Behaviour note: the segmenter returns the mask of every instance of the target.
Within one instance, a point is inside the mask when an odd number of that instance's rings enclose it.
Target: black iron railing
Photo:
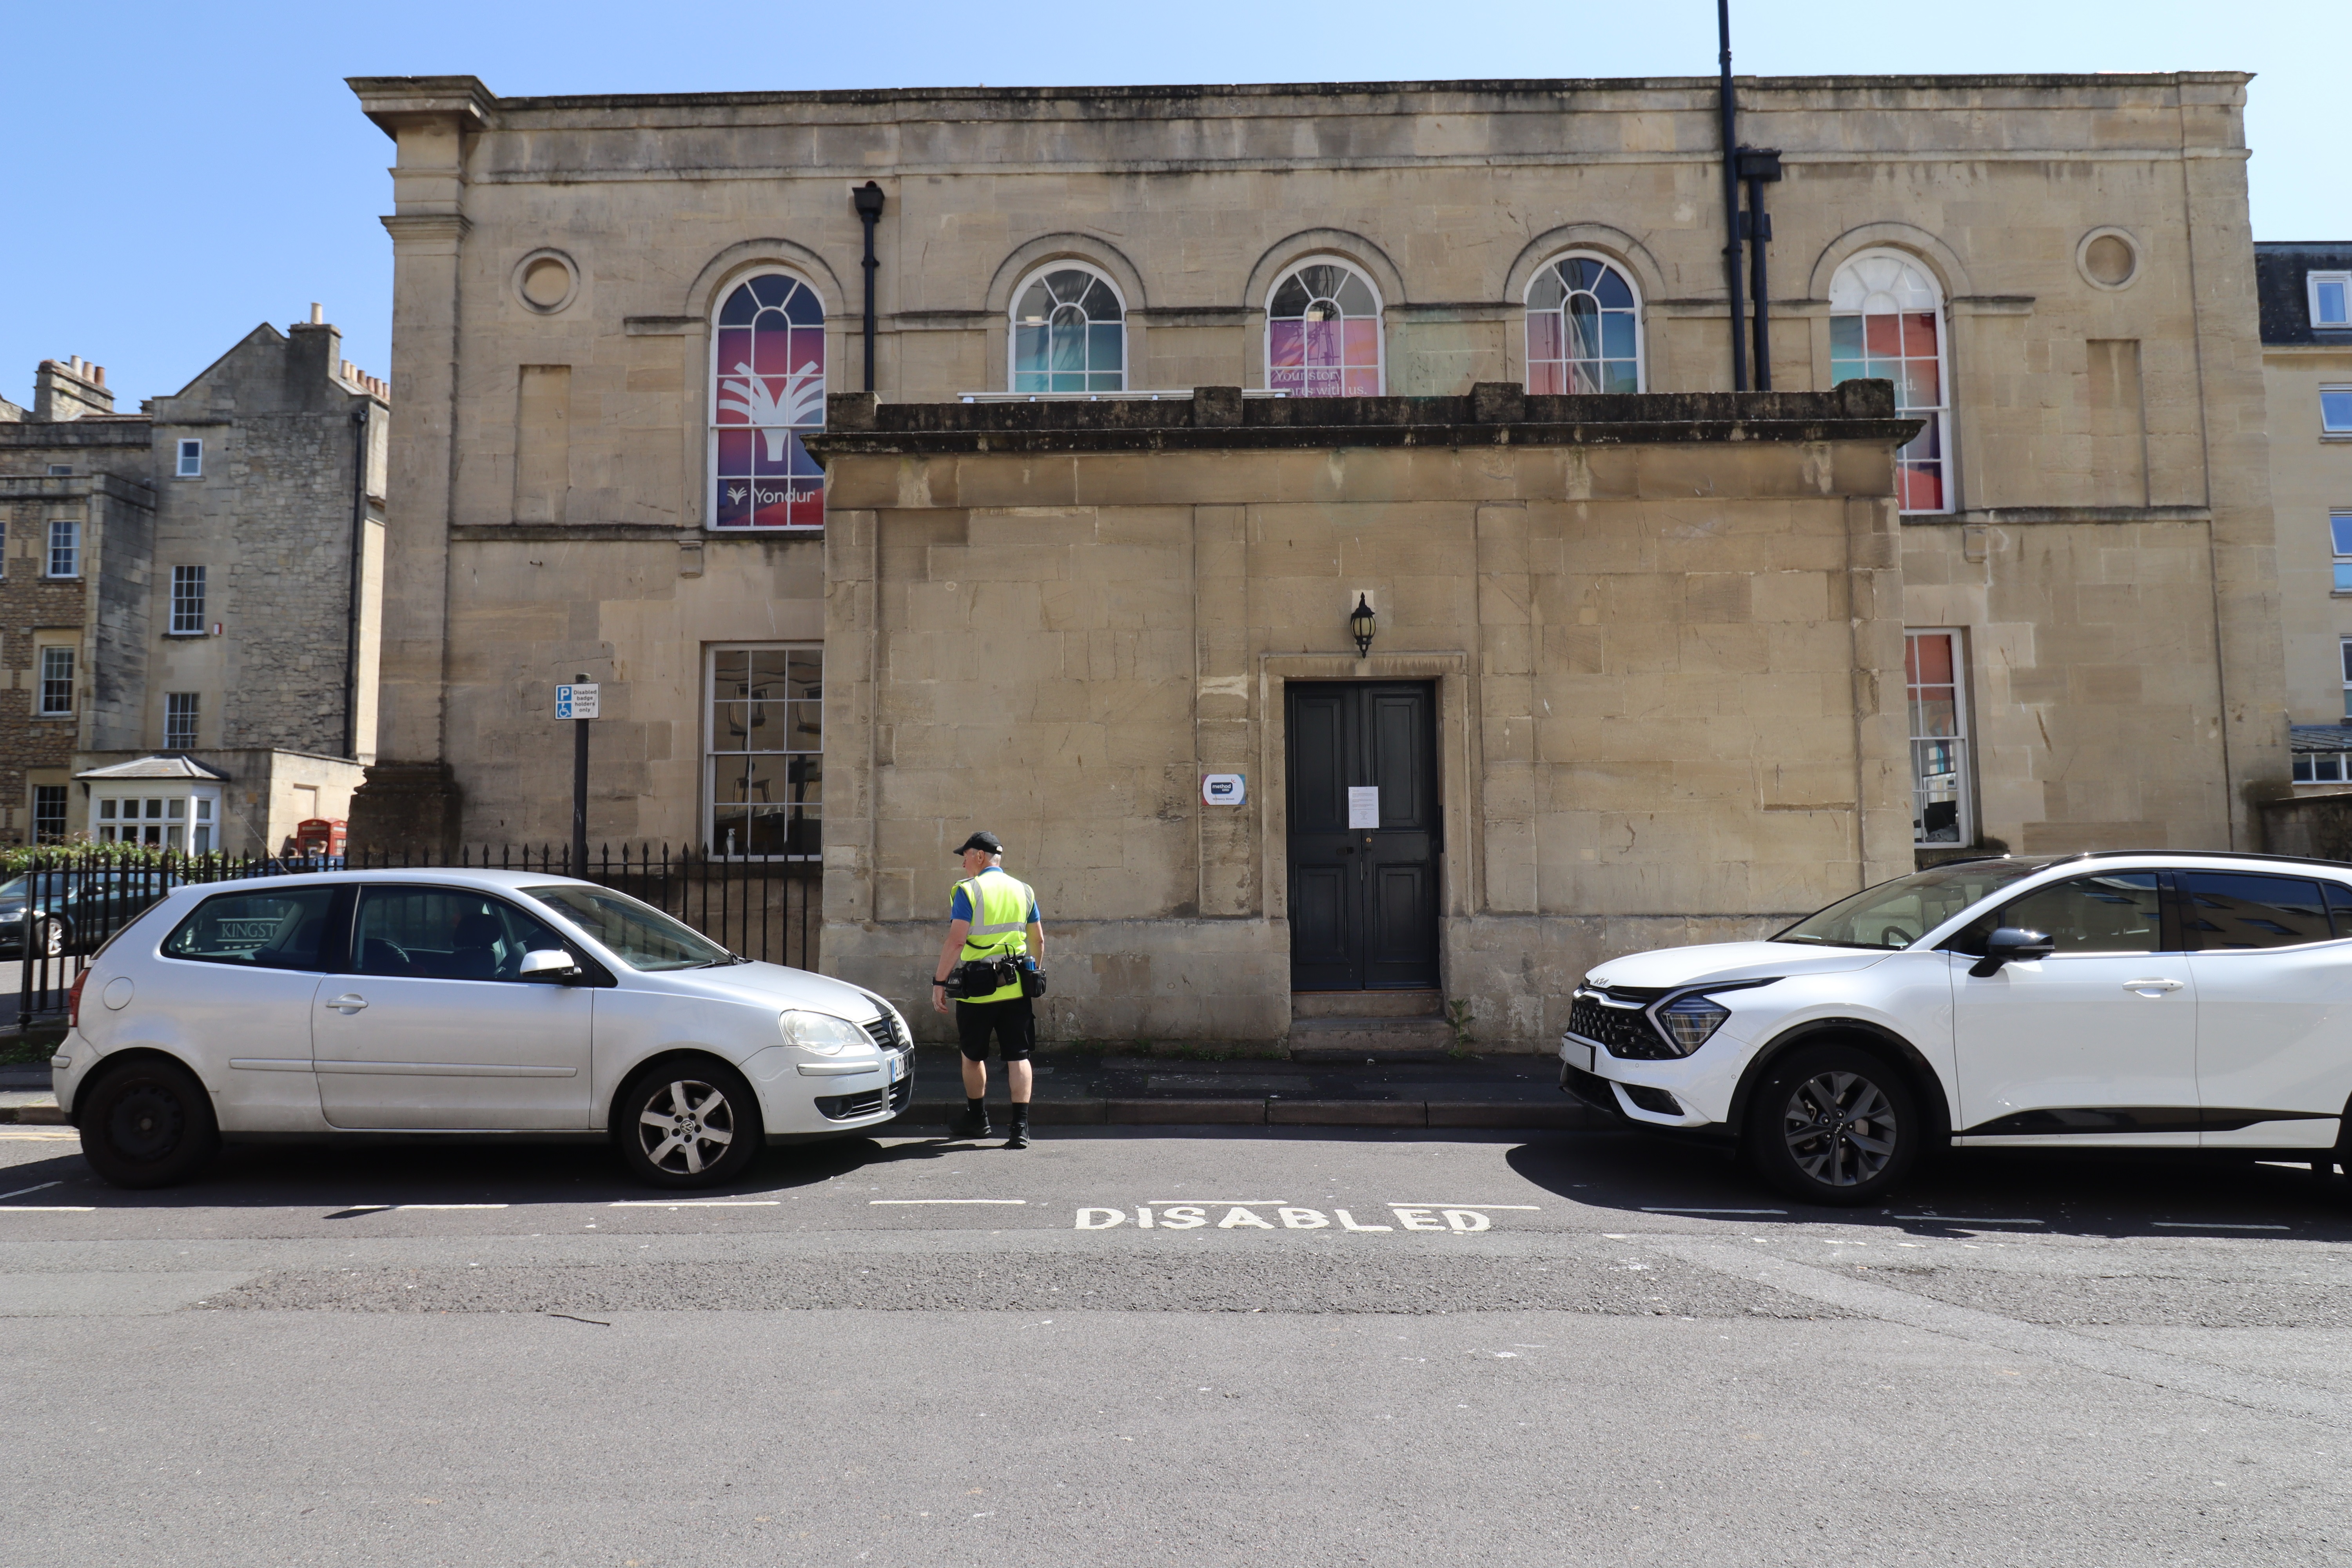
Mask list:
[[[0,963],[19,960],[14,1018],[0,1016],[0,1030],[63,1019],[71,988],[100,945],[175,887],[346,869],[491,869],[579,879],[624,892],[662,910],[743,956],[813,971],[817,966],[822,871],[814,861],[752,860],[715,856],[694,847],[608,846],[575,872],[567,846],[469,846],[454,859],[362,852],[345,858],[173,854],[129,847],[82,846],[12,853],[7,879],[0,884]]]

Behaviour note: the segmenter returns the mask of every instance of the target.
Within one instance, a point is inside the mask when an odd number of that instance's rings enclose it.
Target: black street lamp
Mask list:
[[[1363,595],[1360,593],[1359,603],[1349,618],[1349,630],[1359,648],[1360,657],[1367,656],[1377,629],[1375,614]]]

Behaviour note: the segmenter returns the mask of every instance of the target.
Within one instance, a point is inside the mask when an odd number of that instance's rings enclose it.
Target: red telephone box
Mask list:
[[[306,819],[298,824],[296,840],[299,852],[305,857],[342,857],[345,853],[348,823],[343,819]]]

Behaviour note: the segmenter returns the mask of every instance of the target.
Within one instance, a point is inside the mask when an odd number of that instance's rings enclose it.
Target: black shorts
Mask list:
[[[1024,995],[994,1002],[956,1002],[956,1014],[962,1055],[973,1062],[987,1059],[990,1034],[993,1031],[1003,1061],[1028,1060],[1034,1044],[1034,1018],[1031,998]]]

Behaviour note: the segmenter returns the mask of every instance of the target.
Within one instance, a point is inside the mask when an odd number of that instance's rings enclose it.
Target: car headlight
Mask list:
[[[1669,1042],[1685,1057],[1698,1049],[1730,1016],[1730,1011],[1710,996],[1695,994],[1681,996],[1657,1009],[1654,1016]]]
[[[780,1016],[780,1026],[785,1042],[817,1056],[832,1057],[852,1050],[870,1050],[875,1043],[864,1028],[843,1018],[811,1011],[785,1010]]]

